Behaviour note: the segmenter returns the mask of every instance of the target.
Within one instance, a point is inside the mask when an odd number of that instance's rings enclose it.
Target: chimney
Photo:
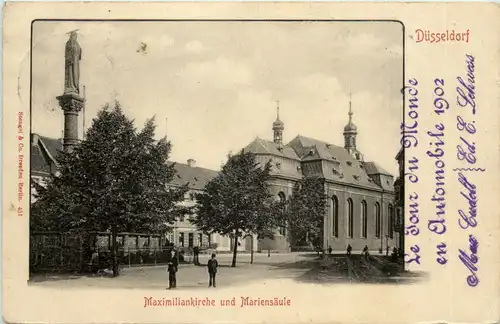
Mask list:
[[[188,159],[187,162],[187,163],[189,167],[194,167],[192,168],[196,167],[196,160],[192,159]]]

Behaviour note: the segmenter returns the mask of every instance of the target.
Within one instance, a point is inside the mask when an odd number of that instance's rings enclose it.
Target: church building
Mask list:
[[[348,122],[343,131],[344,139],[343,147],[307,137],[299,135],[286,144],[283,143],[284,123],[280,120],[278,106],[278,116],[272,125],[273,141],[257,138],[245,147],[244,151],[254,153],[259,161],[264,164],[271,160],[272,166],[270,185],[271,191],[276,198],[285,201],[290,200],[295,183],[304,178],[321,178],[325,180],[325,189],[328,199],[328,207],[325,213],[324,224],[324,249],[331,248],[336,251],[344,251],[349,243],[355,252],[360,251],[367,245],[371,251],[382,251],[396,246],[399,239],[394,227],[394,177],[374,162],[366,162],[356,144],[358,131],[352,120],[353,112],[349,106]],[[76,31],[71,33],[65,49],[65,85],[63,94],[57,98],[64,113],[64,139],[54,139],[32,134],[30,158],[32,182],[43,184],[50,175],[58,173],[57,153],[62,150],[70,152],[78,142],[78,115],[85,105],[85,100],[80,94],[79,84],[81,52],[77,39]],[[170,240],[182,247],[204,246],[210,243],[216,243],[218,251],[232,251],[231,240],[227,237],[216,236],[208,237],[199,231],[186,219],[181,218],[176,222]],[[205,184],[217,175],[217,171],[197,167],[193,159],[186,164],[176,164],[177,174],[170,185],[175,186],[189,184],[190,190],[186,195],[183,204],[194,205],[195,193],[204,190]],[[283,227],[276,231],[274,239],[257,240],[255,236],[248,236],[237,249],[241,251],[268,250],[276,252],[288,252],[294,248],[290,238],[289,228]],[[397,159],[402,161],[402,152]],[[32,203],[34,190],[32,186]],[[398,202],[402,206],[402,198]]]
[[[399,234],[394,231],[394,180],[392,175],[374,162],[364,160],[363,155],[356,146],[358,131],[353,121],[353,113],[350,106],[348,116],[348,122],[343,131],[344,139],[344,147],[307,137],[298,135],[287,144],[283,144],[283,133],[286,125],[279,118],[279,106],[277,118],[272,125],[273,141],[257,138],[245,147],[244,151],[253,152],[262,165],[271,160],[272,166],[272,179],[270,183],[272,192],[279,200],[286,201],[291,198],[294,185],[299,179],[312,177],[324,179],[328,202],[324,224],[324,240],[323,245],[325,249],[331,248],[335,251],[345,251],[348,244],[352,245],[353,251],[360,251],[367,245],[371,251],[386,251],[387,247],[391,249],[397,245]],[[274,240],[265,239],[259,242],[259,249],[263,250],[268,249],[285,252],[295,249],[292,242],[287,227],[277,230]]]

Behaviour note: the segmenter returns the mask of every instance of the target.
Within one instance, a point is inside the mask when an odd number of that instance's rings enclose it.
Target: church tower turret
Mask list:
[[[273,123],[273,127],[272,127],[274,135],[273,137],[274,139],[274,143],[278,145],[278,146],[282,146],[283,144],[283,138],[284,124],[279,118],[279,109],[280,109],[279,105],[279,101],[277,101],[277,118]]]
[[[352,120],[353,113],[352,110],[352,104],[351,95],[350,93],[349,104],[349,119],[348,123],[344,128],[344,133],[343,131],[344,139],[344,148],[357,160],[362,161],[363,157],[361,153],[357,150],[356,144],[357,128],[354,124]]]

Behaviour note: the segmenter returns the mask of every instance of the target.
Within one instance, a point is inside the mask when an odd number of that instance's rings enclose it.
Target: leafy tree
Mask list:
[[[320,178],[306,178],[296,183],[286,211],[286,218],[291,227],[291,235],[296,244],[307,238],[307,241],[315,247],[322,247],[323,237],[323,227],[327,201],[327,197],[324,186],[324,180]]]
[[[143,129],[139,132],[134,128],[133,121],[128,119],[123,113],[120,106],[117,102],[113,110],[107,104],[98,114],[86,134],[86,138],[76,146],[71,153],[61,152],[58,157],[61,175],[52,177],[45,188],[37,186],[37,199],[32,208],[35,230],[41,226],[48,230],[67,232],[87,233],[91,231],[111,231],[112,236],[113,274],[118,275],[116,236],[118,232],[165,232],[180,214],[189,214],[191,210],[178,204],[184,197],[187,187],[175,188],[167,186],[175,174],[174,164],[166,164],[172,145],[164,138],[158,141],[154,140],[155,130],[154,118],[147,121]]]
[[[270,178],[270,171],[271,165],[270,161],[263,166],[257,162],[254,154],[242,151],[240,154],[229,156],[227,162],[217,176],[207,183],[204,192],[196,194],[197,206],[197,216],[191,220],[200,230],[211,233],[213,232],[230,236],[233,241],[233,252],[232,267],[236,266],[238,239],[245,234],[254,233],[261,237],[273,237],[273,231],[282,221],[282,207],[280,202],[276,201],[270,192],[267,182]]]

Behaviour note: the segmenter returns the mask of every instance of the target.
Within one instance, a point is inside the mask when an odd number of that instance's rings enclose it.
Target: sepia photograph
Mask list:
[[[422,275],[404,268],[404,151],[399,136],[404,114],[404,26],[400,21],[340,20],[166,20],[162,21],[36,20],[32,24],[31,52],[30,211],[29,285],[56,288],[73,287],[171,289],[225,289],[254,282],[286,278],[305,284],[411,284],[420,281]]]

